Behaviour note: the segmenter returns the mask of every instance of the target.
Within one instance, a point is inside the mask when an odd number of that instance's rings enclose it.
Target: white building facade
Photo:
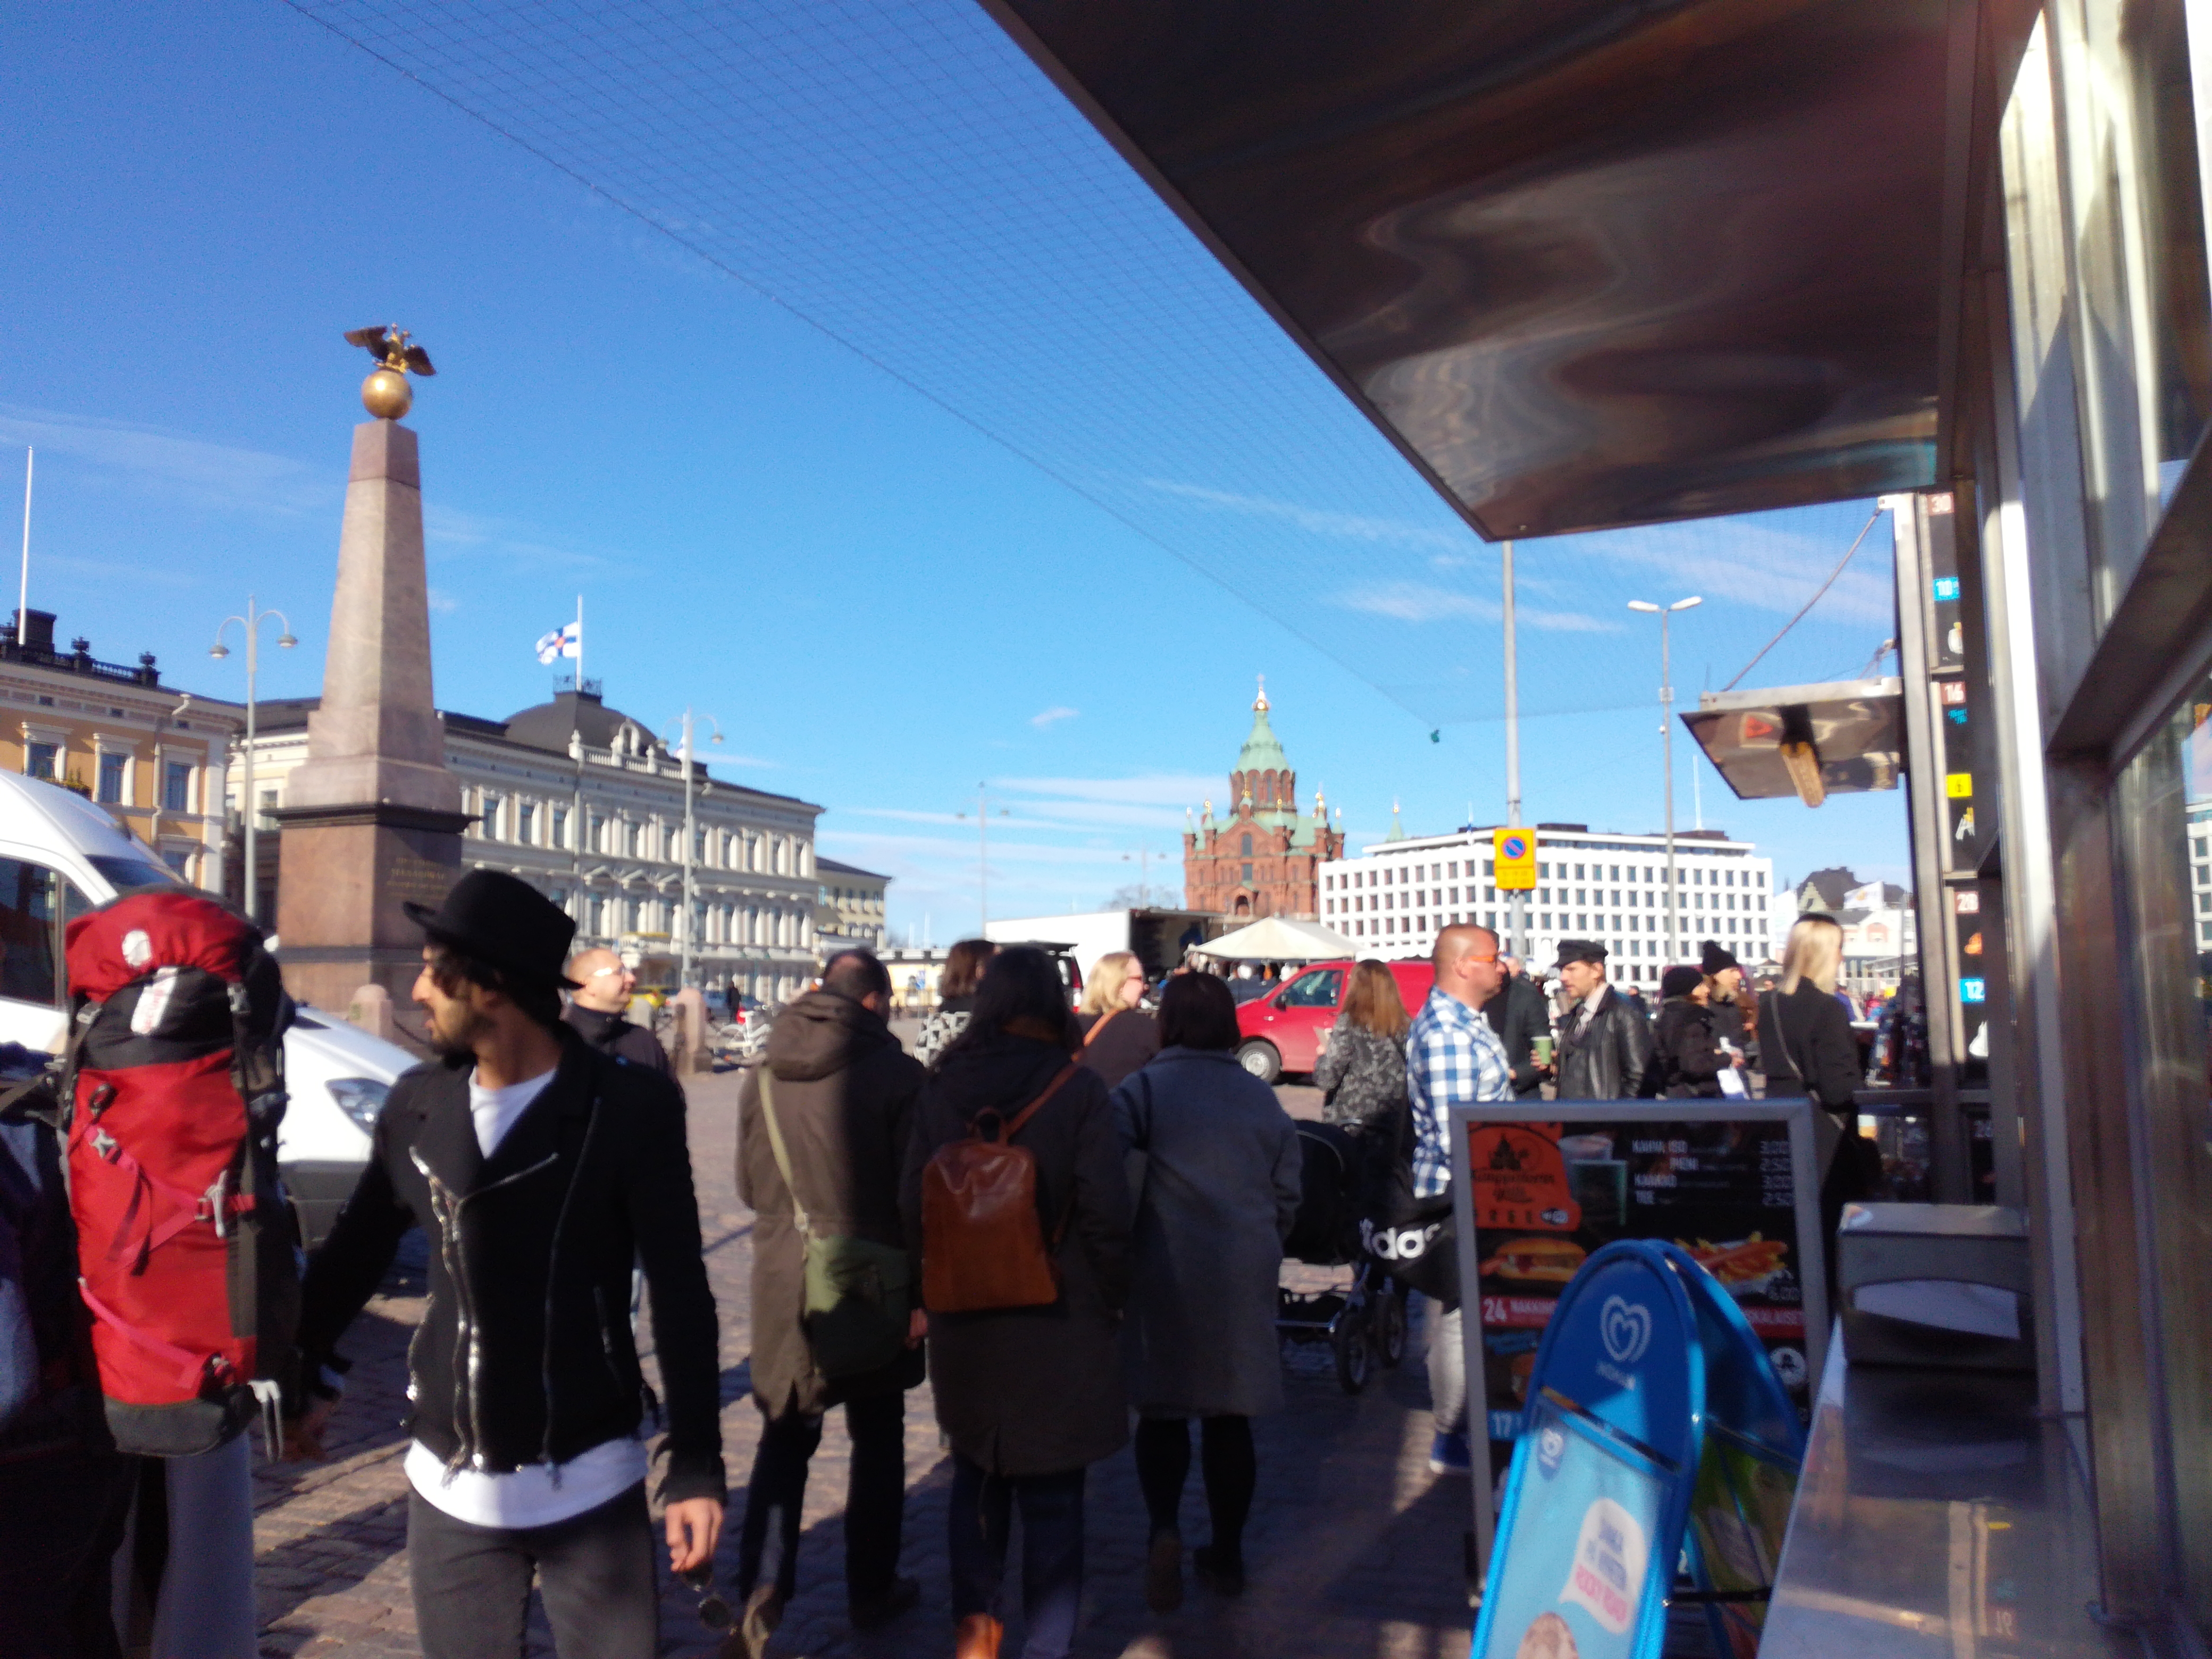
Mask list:
[[[1696,961],[1699,940],[1715,939],[1750,967],[1767,958],[1773,866],[1751,843],[1733,842],[1717,830],[1678,832],[1675,840],[1678,894],[1675,955],[1666,955],[1666,837],[1590,831],[1581,826],[1537,827],[1538,844],[1539,886],[1527,896],[1530,964],[1549,966],[1562,939],[1594,939],[1607,947],[1609,976],[1617,982],[1654,988],[1671,960]],[[1439,928],[1456,923],[1475,923],[1504,933],[1510,922],[1510,896],[1495,887],[1492,829],[1386,842],[1322,866],[1322,922],[1357,941],[1362,954],[1398,959],[1429,954]]]
[[[577,921],[577,943],[673,954],[678,945],[684,885],[684,763],[647,728],[587,692],[568,691],[503,721],[443,713],[447,764],[462,785],[464,808],[477,819],[464,834],[464,867],[502,869],[532,883]],[[823,886],[813,849],[818,805],[708,777],[704,764],[694,763],[692,787],[695,977],[708,987],[729,985],[763,1000],[781,1001],[798,993],[814,973]],[[317,700],[300,699],[260,705],[253,789],[264,813],[283,805],[285,776],[307,757],[307,718]],[[243,765],[234,755],[228,792],[234,811],[243,786]],[[264,817],[262,832],[273,838],[277,821]]]

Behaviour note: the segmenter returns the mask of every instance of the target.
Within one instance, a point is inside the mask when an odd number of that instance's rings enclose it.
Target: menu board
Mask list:
[[[1462,1285],[1474,1286],[1464,1322],[1470,1382],[1480,1370],[1490,1440],[1515,1440],[1522,1430],[1534,1357],[1560,1294],[1589,1255],[1618,1238],[1664,1239],[1691,1253],[1729,1293],[1763,1344],[1778,1376],[1806,1420],[1828,1329],[1810,1103],[1802,1100],[1546,1102],[1558,1121],[1529,1121],[1528,1103],[1454,1109]]]

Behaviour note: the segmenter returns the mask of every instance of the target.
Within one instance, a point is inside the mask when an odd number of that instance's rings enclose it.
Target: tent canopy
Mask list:
[[[1271,916],[1195,947],[1197,953],[1213,958],[1238,961],[1303,962],[1356,955],[1358,948],[1352,940],[1318,923]]]

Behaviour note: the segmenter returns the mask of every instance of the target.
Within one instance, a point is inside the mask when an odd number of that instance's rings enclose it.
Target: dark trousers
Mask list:
[[[948,1510],[949,1549],[954,1621],[981,1613],[997,1616],[1014,1508],[1018,1504],[1023,1530],[1023,1597],[1027,1631],[1024,1659],[1063,1659],[1069,1653],[1079,1610],[1084,1562],[1084,1494],[1086,1469],[1024,1478],[992,1475],[956,1451]]]
[[[845,1522],[848,1597],[856,1603],[888,1595],[894,1583],[902,1540],[905,1470],[902,1393],[893,1393],[848,1401],[844,1407],[852,1446]],[[794,1596],[802,1514],[810,1462],[821,1440],[823,1418],[795,1413],[764,1423],[749,1483],[735,1577],[739,1597],[749,1595],[758,1581],[766,1544],[773,1528],[780,1547],[774,1583],[786,1601]]]
[[[558,1654],[564,1659],[654,1659],[659,1646],[654,1541],[642,1482],[596,1508],[553,1525],[517,1530],[481,1527],[447,1516],[416,1493],[410,1494],[408,1551],[420,1645],[425,1659],[520,1659],[525,1651],[526,1613],[533,1577],[537,1581]]]
[[[119,1650],[112,1611],[111,1559],[123,1536],[137,1461],[108,1453],[71,1449],[0,1462],[0,1652],[13,1659],[112,1659]]]
[[[1201,1468],[1212,1529],[1211,1546],[1225,1565],[1241,1564],[1242,1533],[1248,1519],[1256,1485],[1256,1459],[1249,1417],[1220,1416],[1201,1419]],[[1146,1418],[1137,1425],[1134,1446],[1139,1477],[1153,1535],[1177,1529],[1180,1505],[1191,1459],[1188,1419]]]

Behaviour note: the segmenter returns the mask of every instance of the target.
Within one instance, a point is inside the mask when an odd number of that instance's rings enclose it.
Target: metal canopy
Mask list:
[[[1755,510],[1927,487],[1934,481],[1946,51],[1943,0],[986,0],[982,2],[1319,362],[1485,534],[1494,539]]]
[[[1900,679],[1884,678],[1739,692],[1701,694],[1699,709],[1681,714],[1683,722],[1739,799],[1769,799],[1795,795],[1816,806],[1826,794],[1894,789],[1905,765],[1905,734]]]

